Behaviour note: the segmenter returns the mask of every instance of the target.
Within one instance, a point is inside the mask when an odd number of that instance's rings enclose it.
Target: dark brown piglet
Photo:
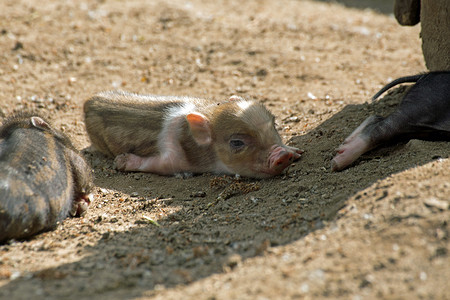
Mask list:
[[[407,82],[416,82],[405,95],[397,110],[387,117],[376,116],[372,116],[366,119],[344,142],[337,150],[337,154],[332,161],[332,170],[336,171],[341,170],[353,163],[359,156],[368,151],[380,146],[413,139],[436,140],[450,140],[450,72],[432,72],[425,74],[405,77],[397,79],[390,83],[374,96],[374,100],[384,92],[397,84]]]
[[[58,222],[70,215],[83,215],[91,199],[90,192],[93,186],[91,169],[66,136],[55,130],[45,121],[41,117],[28,115],[16,115],[6,120],[0,128],[0,242],[12,239],[23,239],[44,231],[53,229]]]
[[[84,106],[86,128],[94,148],[107,155],[115,158],[116,167],[120,170],[150,172],[165,175],[180,173],[198,173],[209,172],[227,174],[237,174],[249,177],[262,178],[278,175],[295,160],[299,158],[302,150],[284,145],[275,127],[273,115],[260,103],[233,96],[227,101],[221,102],[205,99],[186,97],[144,95],[122,92],[109,91],[100,93],[87,100]]]

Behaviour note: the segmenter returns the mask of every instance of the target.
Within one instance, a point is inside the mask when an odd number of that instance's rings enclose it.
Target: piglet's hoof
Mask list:
[[[117,156],[116,157],[114,161],[114,167],[118,170],[122,171],[126,170],[126,167],[128,159],[130,154],[126,153],[125,154],[121,154]]]
[[[71,209],[69,212],[70,216],[75,217],[84,217],[90,204],[93,200],[95,195],[91,194],[86,194],[88,195],[83,195],[78,199],[74,199]]]

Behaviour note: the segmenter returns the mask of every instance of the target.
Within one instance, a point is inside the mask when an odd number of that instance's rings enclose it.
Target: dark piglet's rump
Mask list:
[[[12,239],[23,239],[43,231],[53,229],[58,222],[70,215],[80,215],[84,213],[90,201],[90,192],[93,186],[91,169],[66,136],[55,130],[45,121],[40,117],[28,115],[16,115],[6,120],[0,129],[0,242]]]

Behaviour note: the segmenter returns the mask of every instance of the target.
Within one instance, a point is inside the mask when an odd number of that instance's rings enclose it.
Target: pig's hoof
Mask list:
[[[343,168],[339,166],[335,159],[332,159],[331,164],[331,171],[335,172],[337,171],[339,171]]]
[[[72,204],[71,210],[69,212],[70,216],[75,217],[83,217],[86,213],[89,205],[92,199],[92,195],[87,195],[87,196],[80,199],[75,199]]]
[[[116,157],[114,161],[114,166],[117,170],[124,171],[126,168],[127,163],[128,159],[128,154],[121,154],[117,156]]]
[[[334,171],[340,171],[344,169],[350,165],[355,161],[356,161],[361,154],[366,151],[356,151],[360,149],[356,149],[341,146],[338,150],[338,154],[332,159],[331,164],[331,170]]]
[[[331,165],[332,171],[339,171],[345,168],[357,160],[361,155],[369,150],[368,142],[359,135],[357,135],[346,139],[346,141],[336,149],[337,154],[332,160]]]
[[[294,153],[294,161],[298,160],[304,152],[304,150],[300,149],[296,149],[296,151]]]
[[[294,153],[295,153],[295,154],[294,158],[296,159],[300,158],[301,154],[303,154],[305,151],[301,149],[294,147],[290,146],[286,146],[286,148]]]
[[[338,154],[332,159],[331,164],[331,170],[334,171],[341,171],[355,161],[359,156],[360,155],[356,153],[352,153],[349,149],[344,148],[346,147],[341,146],[341,147],[336,150],[338,150]]]

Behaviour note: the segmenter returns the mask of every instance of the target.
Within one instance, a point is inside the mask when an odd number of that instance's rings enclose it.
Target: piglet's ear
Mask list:
[[[43,130],[51,130],[51,129],[50,125],[41,118],[36,116],[32,116],[30,120],[33,126],[37,128],[39,128]]]
[[[211,134],[211,130],[210,126],[209,121],[205,115],[195,112],[193,113],[189,113],[186,117],[190,127],[193,136],[198,145],[208,145],[212,142]]]

